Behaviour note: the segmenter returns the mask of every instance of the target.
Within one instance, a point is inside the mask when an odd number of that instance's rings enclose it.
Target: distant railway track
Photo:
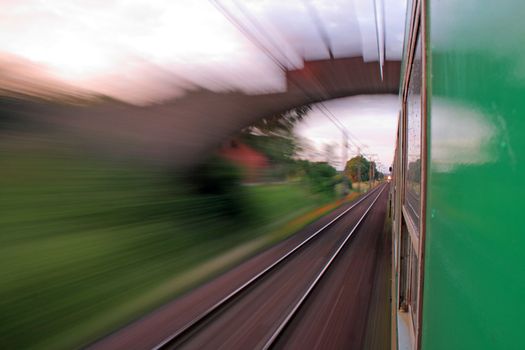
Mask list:
[[[382,185],[365,195],[326,224],[309,236],[263,270],[223,298],[158,344],[152,349],[159,350],[186,347],[198,348],[203,345],[190,346],[195,336],[205,331],[207,327],[213,324],[213,320],[220,317],[249,294],[266,293],[257,290],[257,286],[292,263],[295,257],[301,259],[300,255],[307,247],[311,247],[316,238],[320,237],[322,233],[328,234],[331,228],[338,223],[350,213],[354,213],[358,216],[352,219],[351,229],[344,234],[331,233],[333,237],[327,237],[331,240],[323,246],[310,248],[313,252],[317,253],[316,249],[320,250],[317,256],[329,256],[328,260],[323,263],[313,276],[309,278],[304,278],[306,286],[296,295],[300,296],[292,302],[283,304],[288,309],[278,313],[281,315],[276,323],[277,327],[272,330],[270,336],[258,342],[256,348],[267,349],[271,348],[297,314],[298,311],[332,265],[345,246],[370,212],[387,185]],[[308,258],[305,254],[304,258]]]

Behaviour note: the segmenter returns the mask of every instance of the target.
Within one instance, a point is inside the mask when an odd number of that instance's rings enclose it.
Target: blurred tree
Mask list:
[[[324,193],[330,195],[334,195],[334,186],[342,180],[338,178],[336,169],[324,162],[312,162],[305,160],[298,160],[296,163],[297,167],[300,168],[304,178],[308,183],[313,193]]]
[[[414,161],[408,163],[407,177],[409,181],[413,182],[420,183],[421,179],[421,161],[419,158]]]
[[[296,151],[298,146],[295,138],[291,134],[289,137],[273,135],[263,135],[251,134],[247,133],[240,136],[241,141],[247,144],[265,155],[274,163],[287,163],[291,161]]]
[[[249,127],[245,128],[244,133],[265,135],[268,136],[272,135],[287,136],[291,135],[294,127],[297,123],[303,120],[304,118],[313,107],[306,105],[292,109],[288,111],[260,119],[260,120]]]
[[[352,182],[360,182],[369,180],[370,166],[372,166],[373,170],[374,178],[378,180],[379,174],[375,162],[371,162],[362,155],[357,155],[359,156],[354,157],[347,162],[344,170],[344,174],[349,177]]]
[[[296,143],[297,141],[296,150],[296,157],[299,159],[322,159],[323,154],[311,141],[303,137],[296,137]]]
[[[281,179],[285,178],[292,173],[296,172],[296,166],[294,158],[301,149],[301,141],[293,132],[294,126],[303,119],[311,109],[310,105],[306,105],[278,114],[260,119],[259,121],[248,127],[243,130],[240,136],[240,141],[245,143],[267,156],[273,164],[274,175]]]
[[[241,185],[242,175],[240,169],[228,161],[216,156],[212,157],[201,163],[189,172],[186,177],[187,183],[194,192],[194,193],[206,196],[213,196],[220,205],[216,209],[218,214],[228,216],[237,216],[246,213],[246,204],[244,191]]]
[[[323,153],[324,161],[329,164],[333,164],[337,157],[335,154],[335,149],[336,151],[337,144],[333,143],[328,143],[330,144],[324,144],[323,149]]]

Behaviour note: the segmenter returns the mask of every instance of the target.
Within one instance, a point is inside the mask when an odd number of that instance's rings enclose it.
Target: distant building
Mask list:
[[[244,182],[249,183],[257,182],[261,181],[265,172],[270,166],[270,162],[267,156],[251,147],[235,139],[227,142],[218,150],[218,155],[228,160],[242,169]]]

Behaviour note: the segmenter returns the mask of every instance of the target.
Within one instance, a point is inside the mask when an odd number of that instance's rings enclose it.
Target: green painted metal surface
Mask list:
[[[525,1],[430,0],[428,4],[429,74],[428,86],[429,100],[429,130],[430,140],[428,177],[427,232],[423,314],[422,348],[426,350],[443,349],[525,349],[525,43]]]

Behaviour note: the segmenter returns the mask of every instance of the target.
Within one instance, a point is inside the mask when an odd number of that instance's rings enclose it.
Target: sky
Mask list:
[[[350,133],[348,143],[349,147],[348,154],[348,160],[358,154],[358,145],[360,153],[369,159],[375,159],[378,163],[380,171],[387,172],[388,168],[392,164],[397,126],[397,120],[400,103],[397,95],[362,95],[323,102],[328,109],[345,127]],[[333,124],[318,108],[314,107],[304,120],[298,126],[296,131],[299,136],[307,139],[314,147],[314,151],[309,153],[309,157],[319,161],[328,161],[339,170],[343,169],[341,161],[343,153],[342,149],[343,141],[342,131]],[[327,152],[326,148],[332,148],[332,152]]]
[[[404,35],[406,0],[118,0],[0,0],[0,88],[19,91],[66,91],[77,94],[103,94],[134,104],[147,104],[179,96],[189,87],[197,85],[213,90],[238,89],[251,94],[282,91],[285,87],[284,72],[274,63],[275,59],[289,68],[300,68],[304,59],[321,59],[329,57],[325,36],[336,58],[362,56],[367,61],[380,61],[378,46],[385,46],[386,59],[400,59]],[[385,115],[396,115],[397,107],[392,98],[368,98],[360,97],[345,103],[341,101],[328,102],[368,145],[388,138],[375,136],[379,129],[368,129],[372,119],[385,135],[393,128],[384,129],[377,122],[382,119],[390,127],[392,123]],[[312,131],[302,131],[318,145],[334,137],[330,128],[321,128],[313,122],[318,119],[314,114],[308,124]],[[382,162],[387,162],[387,152],[379,146],[372,152],[378,154]],[[228,14],[236,21],[227,20]]]
[[[50,84],[58,82],[132,102],[144,99],[151,101],[176,95],[192,82],[212,89],[237,88],[253,93],[283,89],[284,85],[283,75],[269,57],[233,24],[226,19],[221,7],[229,12],[281,61],[292,67],[300,67],[303,58],[312,59],[329,57],[321,33],[316,23],[320,23],[329,40],[336,57],[364,56],[365,60],[378,60],[375,12],[378,16],[379,33],[384,24],[385,34],[386,58],[400,59],[404,27],[405,0],[213,0],[52,0],[0,0],[0,65],[9,69],[16,62],[18,68],[23,65],[28,80],[47,76]]]

